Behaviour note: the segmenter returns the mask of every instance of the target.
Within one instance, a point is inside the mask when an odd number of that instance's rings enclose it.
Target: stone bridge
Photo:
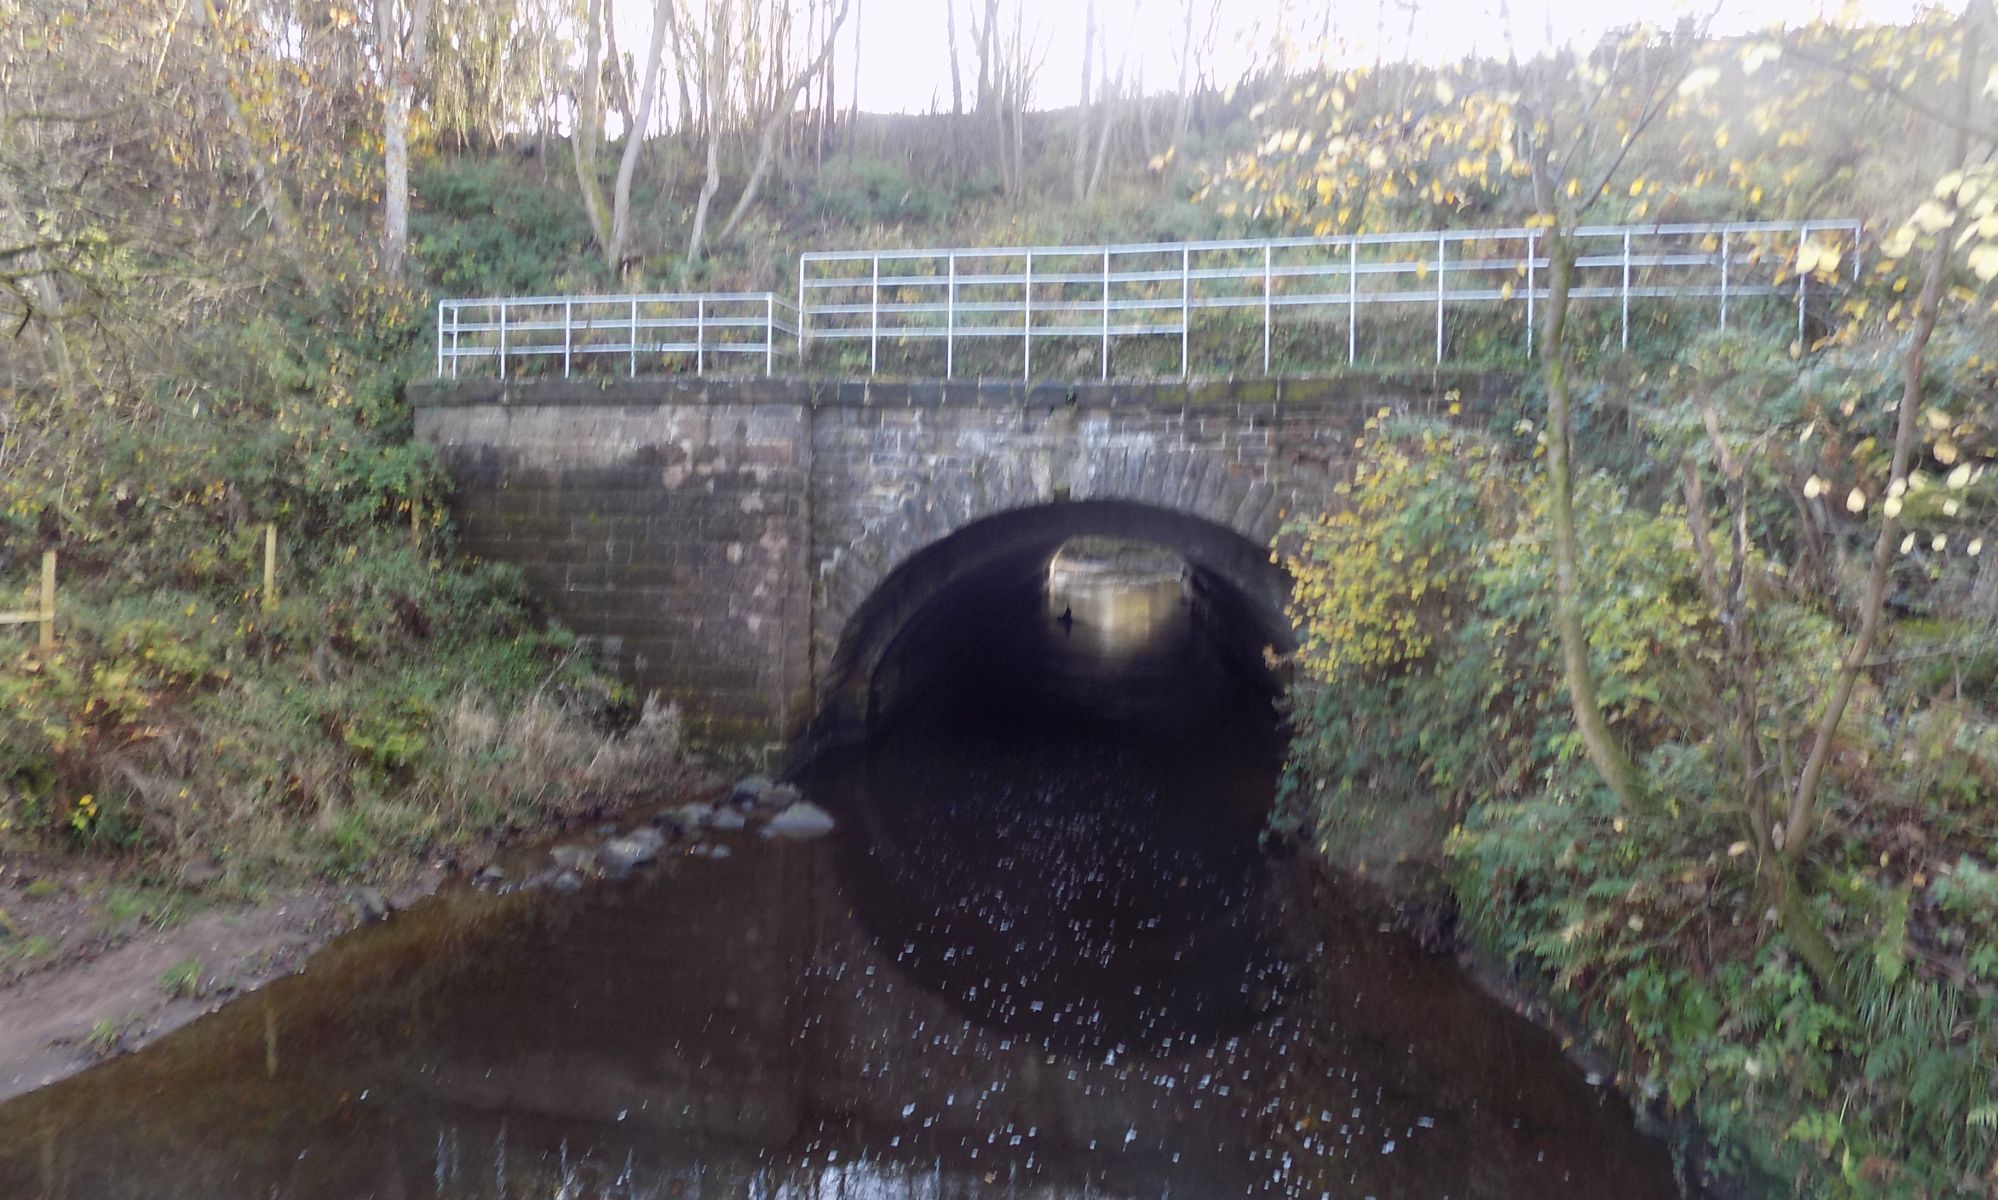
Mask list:
[[[943,588],[1005,555],[1049,554],[1071,536],[1107,533],[1167,544],[1189,562],[1195,590],[1263,644],[1288,647],[1287,584],[1269,549],[1286,515],[1329,505],[1366,419],[1385,406],[1403,413],[1441,411],[1452,394],[1479,408],[1493,386],[1483,379],[1400,381],[1355,378],[1086,384],[833,382],[773,379],[449,381],[413,387],[417,437],[435,447],[455,482],[454,508],[467,551],[517,565],[552,615],[590,641],[627,682],[680,703],[697,737],[758,745],[861,728],[882,702],[877,671],[897,637]]]

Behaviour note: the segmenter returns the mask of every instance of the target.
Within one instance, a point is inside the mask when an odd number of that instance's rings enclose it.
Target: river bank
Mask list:
[[[532,870],[558,841],[617,828],[637,815],[713,797],[722,777],[697,764],[683,767],[669,784],[612,799],[598,798],[566,815],[557,809],[540,828],[517,829],[439,854],[397,855],[367,864],[354,881],[299,880],[273,884],[248,900],[224,891],[202,872],[164,884],[140,865],[85,856],[54,853],[10,856],[0,867],[0,1102],[59,1081],[112,1058],[138,1050],[225,1004],[300,971],[328,942],[454,885],[505,888],[554,885],[554,876]]]

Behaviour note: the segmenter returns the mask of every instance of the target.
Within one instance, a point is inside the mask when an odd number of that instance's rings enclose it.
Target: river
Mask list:
[[[0,1197],[75,1198],[455,1197],[1142,1198],[1235,1196],[1649,1200],[1677,1195],[1665,1148],[1635,1131],[1627,1108],[1561,1056],[1553,1040],[1474,987],[1456,967],[1375,926],[1304,863],[1262,837],[1283,749],[1268,684],[1205,638],[1178,585],[1153,582],[1121,601],[1079,589],[1051,601],[961,613],[950,637],[917,642],[897,716],[863,744],[825,756],[800,781],[841,823],[830,838],[793,843],[736,838],[727,857],[687,857],[571,895],[452,890],[332,944],[306,968],[137,1052],[0,1106]]]

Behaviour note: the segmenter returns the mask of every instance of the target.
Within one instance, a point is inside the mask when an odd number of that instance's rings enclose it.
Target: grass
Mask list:
[[[162,989],[171,999],[198,998],[206,991],[206,981],[203,975],[203,966],[198,958],[189,958],[174,965],[162,974],[159,981]]]
[[[112,1018],[104,1018],[96,1023],[83,1039],[81,1045],[85,1053],[93,1058],[108,1058],[121,1048],[128,1022]]]
[[[188,894],[179,890],[138,885],[116,884],[106,889],[99,906],[99,924],[107,932],[122,930],[137,926],[163,931],[179,924],[192,914]]]

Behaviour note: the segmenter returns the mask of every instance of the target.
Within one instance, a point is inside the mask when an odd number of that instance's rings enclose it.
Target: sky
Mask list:
[[[1296,67],[1326,60],[1350,67],[1385,60],[1451,61],[1472,54],[1502,54],[1506,43],[1502,4],[1509,2],[1516,49],[1528,57],[1552,45],[1591,44],[1608,31],[1641,22],[1669,26],[1685,15],[1712,16],[1711,31],[1724,36],[1841,13],[1866,20],[1906,21],[1924,0],[1666,0],[1412,0],[1362,0],[1192,0],[1203,27],[1208,13],[1219,9],[1211,37],[1199,34],[1195,70],[1223,88],[1270,58],[1272,46],[1284,42]],[[835,51],[839,106],[850,105],[856,80],[854,41],[859,40],[858,86],[861,109],[871,112],[923,112],[951,108],[946,0],[851,0],[853,8]],[[1177,89],[1186,0],[1093,0],[1112,75],[1127,52],[1126,78],[1153,93]],[[1030,107],[1053,110],[1074,105],[1079,93],[1086,0],[1002,0],[1006,12],[1018,5],[1030,40],[1041,56]],[[620,46],[637,58],[647,43],[653,5],[647,0],[613,0]],[[957,4],[960,59],[968,108],[977,72],[969,16],[984,0],[949,0]]]
[[[1304,61],[1317,61],[1329,12],[1337,62],[1351,66],[1386,59],[1452,60],[1473,52],[1502,54],[1505,40],[1499,0],[1419,0],[1413,21],[1401,0],[1221,0],[1218,35],[1206,52],[1210,77],[1224,86],[1267,55],[1273,30],[1281,27]],[[859,93],[863,110],[917,112],[951,107],[945,0],[855,0],[860,38]],[[1668,25],[1695,7],[1680,0],[1513,0],[1511,8],[1519,51],[1527,56],[1553,43],[1592,42],[1608,30],[1641,21]],[[1142,76],[1147,91],[1170,91],[1178,82],[1183,0],[1095,0],[1099,26],[1108,29],[1111,73],[1127,40],[1131,42],[1130,79]],[[1044,49],[1044,62],[1036,81],[1034,108],[1060,108],[1074,103],[1080,87],[1084,0],[1016,0],[1024,6],[1026,26]],[[1843,0],[1721,0],[1712,28],[1717,34],[1744,32],[1782,22],[1796,22],[1849,7]],[[1906,20],[1916,0],[1860,0],[1852,6],[1869,19]],[[966,88],[975,69],[966,10],[980,0],[956,0]],[[848,44],[838,50],[842,103],[852,94],[854,61]],[[1194,0],[1203,14],[1214,0]],[[1707,0],[1700,12],[1715,11],[1715,0]]]

